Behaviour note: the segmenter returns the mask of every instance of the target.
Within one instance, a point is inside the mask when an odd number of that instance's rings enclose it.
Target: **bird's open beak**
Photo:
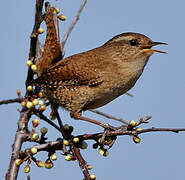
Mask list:
[[[155,52],[162,53],[166,53],[166,52],[154,49],[150,49],[154,46],[159,45],[167,45],[167,43],[159,42],[151,42],[151,43],[142,47],[144,52],[148,52],[149,54],[153,54]]]

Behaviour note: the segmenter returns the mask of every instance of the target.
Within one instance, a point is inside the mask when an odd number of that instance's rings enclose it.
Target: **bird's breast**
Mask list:
[[[125,93],[133,87],[143,71],[144,65],[139,65],[132,63],[124,63],[123,65],[115,66],[117,65],[112,66],[112,67],[113,68],[109,70],[111,67],[107,68],[105,68],[105,71],[102,71],[103,83],[97,87],[93,87],[92,91],[92,95],[91,97],[84,107],[84,109],[94,109],[102,106],[108,103]]]

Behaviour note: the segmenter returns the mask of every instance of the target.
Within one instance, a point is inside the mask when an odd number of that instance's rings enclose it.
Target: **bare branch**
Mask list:
[[[39,118],[43,120],[49,124],[53,127],[57,129],[59,131],[60,131],[60,127],[59,127],[54,123],[50,120],[43,114],[35,111],[34,114],[39,117]]]
[[[18,122],[18,126],[14,141],[13,145],[12,146],[12,152],[11,159],[10,161],[8,170],[5,177],[6,180],[16,180],[17,178],[18,173],[19,169],[19,166],[16,165],[15,162],[14,162],[17,155],[21,149],[23,142],[26,141],[29,135],[27,125],[30,118],[30,110],[27,110],[23,108],[21,112],[20,117]],[[34,60],[36,57],[37,36],[38,37],[37,31],[42,21],[42,12],[43,4],[44,0],[36,0],[36,4],[35,21],[34,27],[30,39],[31,37],[30,46],[29,59],[33,61],[34,63]],[[33,79],[33,72],[29,67],[26,83]]]
[[[21,112],[20,118],[18,122],[18,128],[15,137],[14,144],[12,146],[12,153],[10,162],[9,166],[8,171],[5,178],[7,180],[16,180],[17,178],[18,173],[19,169],[19,165],[18,167],[14,162],[20,150],[21,150],[22,144],[28,137],[29,135],[27,127],[27,124],[30,117],[29,114],[29,110],[26,110]]]
[[[87,1],[88,0],[83,0],[83,1],[74,19],[72,22],[72,23],[69,28],[65,35],[64,35],[61,45],[62,53],[64,48],[64,47],[67,40],[69,36],[75,25],[79,19],[81,13]]]
[[[80,152],[79,148],[77,148],[73,146],[72,145],[72,150],[75,156],[79,163],[79,165],[84,175],[85,180],[90,180],[90,174],[89,174],[87,166],[88,166],[86,162],[83,158]]]
[[[143,129],[138,131],[136,130],[130,130],[121,129],[113,131],[107,131],[106,134],[106,136],[117,136],[132,135],[136,135],[144,133],[153,132],[172,132],[176,133],[181,132],[185,132],[185,128],[159,128],[151,127],[153,128]],[[52,141],[39,145],[33,146],[39,151],[47,151],[48,149],[57,150],[62,150],[61,141]],[[105,134],[105,132],[102,132],[98,133],[90,134],[86,134],[75,136],[78,137],[82,140],[80,141],[87,140],[96,140],[103,137],[102,136]]]
[[[143,129],[138,131],[136,130],[129,130],[121,129],[121,128],[117,130],[113,131],[110,131],[105,135],[110,136],[114,136],[131,135],[136,135],[144,133],[153,132],[172,132],[176,133],[181,132],[185,132],[185,128],[159,128],[151,127],[153,128]],[[90,134],[86,134],[77,136],[84,140],[92,139],[96,140],[97,138],[101,138],[104,133],[105,132],[100,132],[102,133]]]
[[[29,59],[32,60],[35,64],[36,53],[37,55],[37,50],[36,46],[37,48],[38,32],[37,34],[38,28],[39,28],[42,21],[43,21],[42,12],[42,11],[44,0],[36,0],[36,8],[35,17],[35,21],[32,33],[31,32],[30,40],[31,38],[30,44]],[[33,71],[29,68],[26,81],[26,85],[28,85],[31,80],[33,80],[33,75],[34,75]]]
[[[61,119],[57,109],[55,108],[53,108],[54,111],[58,121],[58,123],[60,127],[60,131],[63,137],[65,138],[65,130]]]
[[[21,103],[23,100],[23,98],[14,98],[16,99],[12,99],[4,100],[0,101],[0,105],[14,103]]]
[[[32,33],[31,34],[30,39],[31,37],[30,46],[29,59],[35,58],[36,54],[36,47],[37,43],[38,35],[37,31],[40,26],[41,22],[43,21],[42,14],[43,4],[44,0],[36,0],[36,7],[35,18],[35,22]]]
[[[153,128],[145,129],[144,129],[138,132],[138,134],[150,132],[172,132],[177,133],[185,131],[185,128],[159,128],[151,127]]]
[[[133,97],[135,96],[129,93],[125,93],[125,95],[132,97]]]
[[[185,128],[156,128],[152,127],[152,128],[145,129],[137,131],[138,130],[127,131],[120,129],[116,131],[107,133],[108,136],[111,135],[109,136],[114,135],[134,135],[150,132],[172,132],[177,133],[181,131],[185,131]]]
[[[153,117],[151,116],[146,116],[145,118],[141,117],[139,120],[139,121],[136,126],[139,126],[141,124],[145,124],[149,123],[149,120]]]
[[[51,141],[46,143],[33,146],[33,147],[37,149],[38,152],[43,151],[48,151],[52,149],[53,150],[62,150],[62,146],[60,141]],[[30,151],[31,148],[28,148],[23,151],[20,151],[19,154],[20,157],[24,157],[28,154],[25,154]]]

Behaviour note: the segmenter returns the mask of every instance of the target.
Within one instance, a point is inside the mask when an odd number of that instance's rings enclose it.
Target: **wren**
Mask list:
[[[44,91],[46,96],[55,103],[69,111],[72,118],[84,120],[86,118],[81,116],[82,111],[93,109],[103,106],[125,93],[133,87],[138,79],[141,75],[150,57],[154,52],[165,53],[165,52],[151,48],[156,45],[164,45],[167,43],[157,42],[153,42],[151,39],[144,35],[137,33],[127,32],[129,33],[123,33],[114,37],[101,46],[91,50],[70,56],[58,62],[43,72],[33,83],[35,85],[41,87]]]

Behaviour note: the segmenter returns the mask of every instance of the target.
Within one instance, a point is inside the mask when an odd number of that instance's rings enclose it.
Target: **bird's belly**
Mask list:
[[[118,84],[114,86],[110,86],[108,85],[102,86],[102,91],[100,87],[96,90],[94,87],[94,94],[85,105],[83,108],[83,110],[92,109],[98,108],[105,105],[118,97],[125,93],[133,87],[136,82],[136,80],[135,78],[131,80],[122,84]]]
[[[63,87],[58,87],[55,91],[53,90],[50,92],[48,89],[46,92],[47,96],[55,102],[64,108],[70,111],[79,111],[83,110],[94,109],[103,106],[108,103],[110,102],[119,96],[125,93],[135,85],[136,79],[134,78],[127,81],[125,82],[112,84],[112,82],[105,82],[100,85],[93,87],[85,86],[69,87],[71,88]]]
[[[93,100],[87,102],[83,108],[83,110],[95,109],[103,106],[107,104],[113,100],[117,97],[119,96],[112,96],[111,94],[107,94],[102,97],[98,98],[98,97],[94,99],[91,99]]]

